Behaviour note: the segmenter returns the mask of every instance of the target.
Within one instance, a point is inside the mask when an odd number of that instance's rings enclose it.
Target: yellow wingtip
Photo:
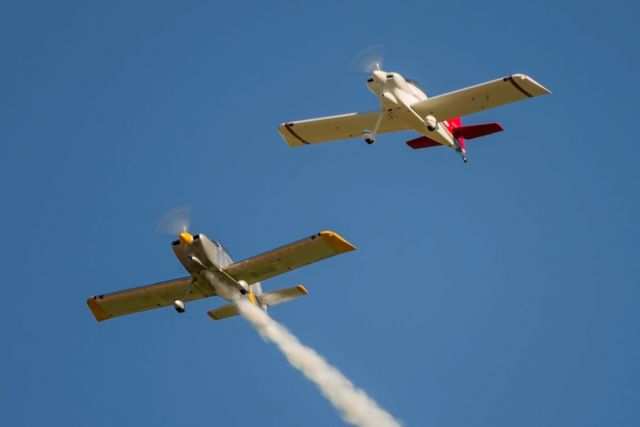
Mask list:
[[[91,311],[94,316],[98,322],[109,319],[113,316],[100,307],[96,301],[96,297],[91,297],[87,299],[87,304]]]
[[[319,233],[323,240],[329,244],[336,252],[341,253],[351,251],[357,248],[349,242],[338,234],[332,231],[323,231]]]
[[[308,295],[308,292],[306,288],[302,285],[297,285],[296,288],[302,295]]]

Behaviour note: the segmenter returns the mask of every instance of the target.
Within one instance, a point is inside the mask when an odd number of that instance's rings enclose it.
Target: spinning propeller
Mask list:
[[[179,243],[186,246],[193,242],[194,236],[188,232],[191,216],[191,206],[187,205],[182,205],[170,210],[162,216],[156,225],[156,231],[162,234],[173,236],[178,236]],[[185,304],[184,300],[191,291],[197,280],[193,279],[181,298],[174,300],[173,305],[177,312],[181,313],[185,311]]]
[[[383,64],[384,51],[385,47],[383,44],[376,44],[371,46],[370,46],[361,51],[354,57],[349,66],[349,70],[352,71],[369,74],[376,70],[380,70],[382,68]]]
[[[191,243],[193,240],[193,236],[188,232],[191,216],[191,206],[187,205],[182,205],[170,210],[159,219],[156,225],[156,231],[162,234],[173,236],[178,236],[180,243],[184,245]]]

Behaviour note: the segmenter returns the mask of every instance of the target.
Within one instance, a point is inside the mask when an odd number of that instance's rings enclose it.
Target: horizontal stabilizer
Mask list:
[[[483,124],[464,126],[458,127],[453,129],[452,132],[453,136],[457,138],[472,139],[484,136],[503,131],[503,129],[500,124],[496,123],[486,123],[488,124]]]
[[[414,149],[419,149],[433,147],[440,146],[441,144],[425,136],[419,137],[406,142],[408,146]]]
[[[230,317],[238,315],[239,313],[237,306],[233,303],[231,303],[209,311],[206,313],[214,320],[219,320]]]
[[[271,306],[290,301],[299,297],[307,295],[308,291],[302,285],[298,285],[293,287],[270,292],[259,295],[256,296],[260,303],[267,306]]]

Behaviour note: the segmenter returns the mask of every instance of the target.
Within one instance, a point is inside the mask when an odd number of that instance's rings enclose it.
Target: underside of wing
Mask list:
[[[455,117],[468,115],[532,97],[549,94],[551,92],[531,78],[523,74],[514,74],[509,76],[466,88],[436,96],[413,104],[412,107],[421,118],[431,114],[439,121],[448,120]]]
[[[237,281],[243,280],[251,284],[279,275],[311,263],[355,249],[355,247],[336,233],[329,231],[323,231],[312,236],[284,246],[238,262],[227,267],[222,270]]]
[[[364,130],[373,131],[381,113],[380,111],[371,111],[373,112],[355,113],[284,123],[279,126],[280,133],[289,146],[294,147],[324,142],[346,139],[361,136]],[[378,134],[406,129],[397,117],[394,109],[384,111],[378,130]]]
[[[90,297],[86,302],[97,320],[102,321],[115,317],[171,305],[175,299],[183,299],[187,301],[213,296],[215,293],[211,287],[205,284],[197,283],[193,286],[189,294],[184,299],[183,297],[192,281],[192,276],[182,278],[112,293]]]

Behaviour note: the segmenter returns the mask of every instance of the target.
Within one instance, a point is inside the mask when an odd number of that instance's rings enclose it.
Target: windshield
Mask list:
[[[424,90],[420,84],[420,83],[413,79],[405,79],[406,81],[407,82],[412,84],[424,92]]]

